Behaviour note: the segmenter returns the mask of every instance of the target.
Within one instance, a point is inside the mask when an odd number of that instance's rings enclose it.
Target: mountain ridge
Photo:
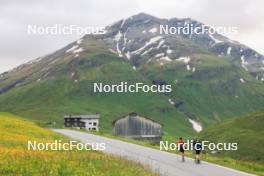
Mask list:
[[[240,60],[240,66],[251,73],[258,80],[264,81],[264,56],[260,54],[256,51],[236,41],[231,40],[224,36],[218,34],[214,34],[218,37],[209,34],[210,41],[207,41],[203,44],[199,41],[198,34],[193,36],[189,33],[189,38],[191,41],[212,53],[217,55],[220,57],[232,57],[229,59],[234,60],[237,65],[238,59]],[[133,54],[129,46],[127,49],[124,45],[121,52],[119,48],[120,43],[116,42],[117,38],[120,40],[122,36],[118,35],[125,35],[123,32],[127,32],[131,28],[130,23],[132,23],[132,28],[135,22],[136,23],[144,21],[143,23],[149,23],[153,22],[162,25],[177,26],[176,23],[182,24],[191,23],[197,24],[198,26],[204,24],[190,18],[179,18],[161,19],[146,13],[140,13],[127,18],[123,19],[116,22],[110,25],[106,26],[106,34],[100,35],[94,35],[94,37],[104,41],[108,46],[120,56],[129,59]],[[153,26],[153,24],[149,24],[151,27],[150,31],[143,30],[144,34],[134,36],[137,38],[144,38],[143,35],[148,36],[146,40],[154,39],[150,36],[165,36],[163,35],[156,34],[158,31],[158,27]],[[31,64],[49,56],[57,53],[64,49],[63,48],[45,56],[36,59],[28,62],[23,65]],[[176,53],[176,55],[171,55],[175,59],[181,57],[182,53]],[[72,43],[72,44],[76,42],[78,44],[81,40],[90,35],[86,35],[78,40]],[[151,43],[155,44],[163,38],[161,37],[156,39]],[[132,50],[139,45],[141,41],[138,42],[138,43],[132,45]],[[2,78],[11,70],[0,74],[0,78]],[[142,50],[141,54],[143,53],[144,55],[152,50]],[[178,35],[175,37],[183,37],[186,39],[185,35]],[[199,38],[208,38],[208,34],[205,34],[206,35]],[[208,47],[208,42],[211,43],[212,47]],[[21,68],[21,65],[16,67],[15,70]],[[170,38],[174,36],[169,34],[167,38]],[[167,52],[173,52],[168,47]],[[165,53],[161,52],[165,55],[168,55],[172,53]],[[113,41],[108,42],[111,37]],[[162,43],[158,43],[161,45],[158,47],[162,47]],[[224,39],[223,41],[216,37]],[[123,34],[117,33],[121,31]],[[130,40],[125,38],[122,40]],[[156,31],[151,31],[155,29],[156,27]],[[234,45],[233,47],[228,45]],[[149,56],[153,58],[153,55]],[[258,67],[255,67],[257,63]],[[117,27],[119,29],[114,29]],[[112,46],[115,44],[117,46]],[[132,22],[128,22],[132,20]]]
[[[183,27],[187,24],[191,24],[195,27],[200,27],[205,24],[189,18],[177,19],[179,18],[165,19],[160,19],[156,17],[143,13],[138,14],[130,17],[119,21],[111,25],[106,28],[107,32],[102,38],[108,42],[110,37],[114,41],[110,41],[110,48],[115,49],[119,56],[127,57],[127,59],[130,59],[131,55],[136,54],[134,48],[140,49],[136,45],[145,44],[153,39],[153,36],[162,36],[159,38],[154,38],[158,41],[153,41],[154,43],[159,41],[163,42],[162,37],[166,38],[166,37],[166,35],[159,34],[159,25],[167,25],[170,27]],[[180,34],[175,37],[180,37],[191,41],[197,45],[220,57],[225,57],[229,59],[251,73],[255,77],[259,80],[264,81],[264,56],[263,56],[254,50],[238,42],[231,40],[224,36],[217,33],[213,34],[209,34],[208,32],[203,34]],[[172,56],[175,59],[181,56],[182,53],[164,53],[163,51],[164,55]],[[146,48],[146,50],[143,49],[141,53],[138,53],[144,55],[150,52],[152,48]],[[131,41],[129,37],[133,39],[141,39],[137,41],[133,41],[131,45],[125,40]],[[159,43],[158,47],[167,46],[163,43]],[[167,38],[174,38],[173,34],[169,34]],[[171,45],[177,44],[175,41]],[[142,25],[145,28],[141,30]],[[113,47],[113,43],[117,45]],[[137,27],[137,30],[133,29]],[[144,34],[140,34],[141,31]],[[165,44],[167,41],[165,38]]]

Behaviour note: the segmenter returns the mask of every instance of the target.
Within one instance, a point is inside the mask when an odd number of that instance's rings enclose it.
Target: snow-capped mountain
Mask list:
[[[264,81],[264,57],[252,49],[238,42],[229,39],[219,34],[211,34],[207,33],[199,34],[192,33],[186,34],[165,34],[161,30],[160,26],[165,26],[169,28],[173,27],[178,28],[183,27],[187,25],[195,27],[200,27],[204,24],[189,18],[181,19],[174,18],[170,19],[160,19],[141,12],[140,14],[119,21],[106,27],[107,33],[101,36],[97,36],[111,48],[111,50],[116,52],[120,57],[124,57],[132,61],[135,67],[138,67],[139,61],[138,62],[139,57],[148,57],[147,63],[154,60],[159,61],[163,64],[171,61],[172,60],[183,60],[187,62],[189,57],[191,55],[195,53],[193,44],[215,54],[221,59],[225,58],[229,59],[251,73],[257,79]]]

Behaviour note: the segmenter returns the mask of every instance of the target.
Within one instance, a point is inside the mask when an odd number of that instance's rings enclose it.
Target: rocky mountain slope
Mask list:
[[[126,19],[121,20],[107,27],[107,33],[99,38],[103,40],[112,49],[121,57],[125,57],[129,60],[131,59],[135,67],[139,65],[137,58],[144,56],[151,58],[146,62],[150,62],[154,60],[162,62],[163,59],[166,62],[173,60],[181,60],[185,57],[189,58],[190,55],[196,52],[195,47],[199,47],[213,53],[219,57],[219,58],[228,59],[232,61],[251,73],[258,79],[264,81],[264,57],[252,49],[235,41],[233,41],[219,34],[211,34],[207,31],[202,34],[198,34],[190,32],[184,35],[183,30],[179,35],[168,29],[179,29],[186,26],[195,28],[202,27],[204,24],[188,18],[184,19],[179,19],[175,18],[171,19],[161,19],[142,13]],[[189,59],[185,59],[187,63]]]

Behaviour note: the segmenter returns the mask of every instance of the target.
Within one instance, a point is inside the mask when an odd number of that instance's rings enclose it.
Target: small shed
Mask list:
[[[162,131],[162,124],[155,121],[151,119],[138,114],[138,113],[133,112],[114,121],[113,122],[114,129],[116,137],[117,136],[121,136],[127,138],[139,140],[147,140],[156,143],[160,142],[162,139],[163,132]]]
[[[64,116],[64,123],[65,127],[69,127],[84,128],[87,130],[92,131],[99,131],[99,123],[100,115],[98,114],[93,114],[91,115],[68,115]]]

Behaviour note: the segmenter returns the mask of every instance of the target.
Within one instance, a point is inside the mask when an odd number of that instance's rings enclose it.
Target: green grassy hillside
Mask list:
[[[71,78],[71,73],[65,73],[57,77],[53,80],[47,80],[42,82],[38,82],[14,89],[1,96],[0,101],[0,109],[4,111],[11,112],[46,122],[55,121],[61,127],[63,124],[63,116],[66,114],[89,114],[97,112],[101,114],[101,130],[112,133],[112,122],[113,120],[133,111],[149,116],[158,121],[163,123],[170,124],[165,126],[165,132],[181,135],[188,134],[190,135],[194,133],[190,124],[187,119],[172,106],[170,105],[166,96],[162,94],[148,93],[93,93],[93,82],[102,82],[105,84],[110,84],[119,83],[122,81],[126,81],[132,84],[136,82],[143,82],[151,85],[151,82],[143,77],[139,73],[132,69],[130,64],[115,57],[106,57],[103,55],[97,55],[92,58],[95,62],[104,62],[100,66],[92,68],[83,69],[75,66],[80,82],[76,83]],[[91,60],[83,60],[80,62],[88,62]],[[164,109],[169,109],[171,110],[164,112]]]
[[[264,113],[254,113],[256,114],[249,115],[245,117],[226,121],[218,124],[207,129],[200,134],[203,140],[208,140],[214,142],[232,142],[230,143],[238,142],[238,151],[228,151],[220,153],[221,156],[229,156],[235,159],[255,162],[264,163],[264,152],[263,148],[264,144],[264,130],[263,126],[264,122]]]
[[[44,129],[29,121],[7,113],[0,113],[0,175],[4,175],[8,176],[19,175],[23,176],[30,175],[56,175],[60,175],[69,176],[73,175],[88,176],[104,176],[128,175],[132,176],[137,175],[156,175],[146,168],[138,164],[116,157],[93,151],[31,151],[27,150],[27,142],[28,140],[40,142],[53,142],[56,140],[68,141],[68,139],[49,130]]]
[[[30,65],[26,65],[7,74],[8,75],[0,80],[0,110],[17,114],[46,123],[55,121],[58,127],[63,126],[63,116],[66,114],[92,114],[97,112],[101,114],[101,130],[105,132],[112,133],[112,121],[130,112],[134,111],[149,117],[164,124],[164,133],[166,137],[173,139],[180,136],[193,136],[195,132],[188,120],[189,117],[201,123],[205,127],[231,117],[243,115],[252,112],[264,110],[264,85],[250,76],[250,74],[223,58],[221,59],[214,55],[205,51],[201,52],[198,50],[190,56],[192,59],[189,64],[197,69],[195,72],[186,70],[186,65],[178,61],[173,61],[169,64],[161,66],[154,63],[144,64],[140,65],[136,70],[133,69],[130,61],[119,57],[111,52],[104,44],[90,38],[82,42],[82,47],[87,49],[76,58],[66,53],[65,50],[61,50],[39,62]],[[154,80],[161,80],[173,86],[173,92],[168,94],[146,93],[93,93],[93,82],[101,82],[107,84],[116,84],[122,81],[130,84],[141,82],[151,85]],[[245,79],[245,83],[241,83],[240,78]],[[169,99],[173,100],[175,104],[170,104]],[[54,60],[49,61],[50,57]],[[143,60],[147,58],[139,58]]]
[[[192,64],[196,68],[197,72],[186,71],[185,65],[176,62],[162,67],[156,66],[146,66],[141,69],[144,75],[151,79],[160,79],[165,80],[173,85],[173,92],[168,96],[177,104],[183,104],[185,111],[189,112],[199,120],[205,126],[230,118],[240,116],[252,112],[263,110],[264,106],[264,85],[253,78],[245,71],[236,67],[236,66],[225,60],[221,60],[212,55],[194,55]],[[244,84],[240,82],[239,78],[243,78],[247,81]]]

